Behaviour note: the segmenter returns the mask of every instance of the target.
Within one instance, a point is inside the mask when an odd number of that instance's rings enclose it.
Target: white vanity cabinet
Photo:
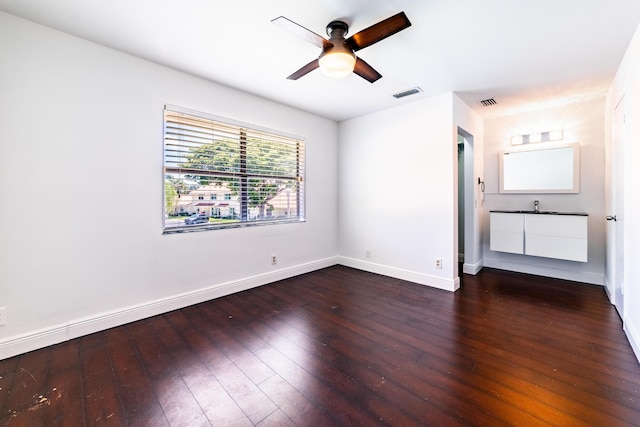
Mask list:
[[[499,211],[492,211],[490,221],[490,250],[582,262],[587,262],[588,238],[587,215],[582,213],[538,213]]]

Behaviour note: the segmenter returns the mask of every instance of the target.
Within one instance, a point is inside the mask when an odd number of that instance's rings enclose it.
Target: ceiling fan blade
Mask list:
[[[373,83],[382,77],[382,75],[367,63],[363,60],[357,57],[355,67],[353,72],[358,75],[365,79],[371,83]]]
[[[316,46],[320,48],[324,48],[327,44],[331,44],[326,39],[302,26],[294,22],[283,16],[273,19],[271,22],[290,32],[299,37]]]
[[[304,66],[289,76],[288,75],[287,79],[292,80],[296,80],[314,70],[318,68],[319,68],[319,61],[318,59],[314,59],[314,60]]]
[[[355,51],[362,49],[382,40],[412,25],[403,11],[393,16],[377,23],[365,29],[360,31],[347,39],[345,42],[349,47]]]

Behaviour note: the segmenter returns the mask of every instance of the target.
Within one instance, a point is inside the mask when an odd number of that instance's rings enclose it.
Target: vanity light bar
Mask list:
[[[554,141],[558,141],[563,139],[563,130],[553,130],[555,131],[550,131],[535,133],[514,136],[511,141],[511,145],[519,145],[531,143],[545,142]]]

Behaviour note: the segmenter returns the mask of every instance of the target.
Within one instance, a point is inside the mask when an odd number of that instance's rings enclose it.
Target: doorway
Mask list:
[[[474,148],[473,135],[458,127],[458,136],[457,140],[458,150],[458,237],[457,243],[459,262],[462,266],[462,273],[477,275],[481,268],[479,223],[480,223],[479,212],[476,193],[481,188],[476,185],[476,175],[474,167]]]
[[[465,231],[465,227],[464,223],[465,219],[465,203],[464,199],[465,195],[465,166],[464,156],[465,144],[465,138],[458,134],[458,143],[457,147],[458,155],[458,262],[459,264],[464,262],[465,245],[464,241]]]
[[[614,210],[613,214],[607,217],[608,221],[608,233],[612,234],[614,238],[614,242],[612,246],[613,252],[613,256],[607,258],[614,261],[611,270],[613,274],[614,292],[614,304],[622,320],[624,321],[624,288],[625,284],[624,277],[624,228],[625,224],[624,217],[624,165],[625,131],[625,98],[623,96],[616,106],[614,111],[613,124],[612,165],[612,206]]]

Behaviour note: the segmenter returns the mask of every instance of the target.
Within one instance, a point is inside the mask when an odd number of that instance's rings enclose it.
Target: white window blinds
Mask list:
[[[295,221],[304,221],[304,143],[302,139],[199,113],[167,106],[164,112],[164,187],[165,191],[164,216],[164,229],[165,233]]]

